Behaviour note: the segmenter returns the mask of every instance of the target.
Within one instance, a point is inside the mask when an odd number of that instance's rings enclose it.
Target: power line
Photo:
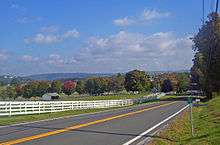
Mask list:
[[[205,19],[204,21],[205,17],[204,19],[205,15],[205,5],[204,0],[202,0],[202,22],[204,26],[204,23]]]

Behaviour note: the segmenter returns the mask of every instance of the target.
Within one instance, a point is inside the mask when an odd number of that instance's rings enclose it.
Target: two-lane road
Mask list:
[[[0,128],[0,144],[23,144],[54,145],[117,145],[121,145],[126,143],[139,135],[149,129],[156,125],[165,119],[174,114],[186,106],[186,103],[182,101],[174,102],[169,102],[165,101],[160,103],[144,105],[133,107],[92,114],[83,115],[60,119],[55,120],[38,122],[20,125],[6,127]],[[132,144],[136,144],[146,137],[141,137],[138,140],[133,142]],[[158,127],[155,129],[151,132],[157,131]],[[163,124],[159,126],[160,128]]]

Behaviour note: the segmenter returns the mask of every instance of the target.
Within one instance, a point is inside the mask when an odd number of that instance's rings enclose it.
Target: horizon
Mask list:
[[[103,73],[99,72],[55,72],[49,73],[45,72],[47,73],[32,74],[23,75],[9,74],[1,74],[0,76],[8,76],[23,77],[35,76],[40,75],[46,75],[61,74],[116,74],[118,73],[125,74],[130,71],[133,71],[131,70],[130,70],[126,72],[110,72],[112,73],[108,72],[110,73],[106,72]],[[180,72],[188,72],[191,70],[172,70],[174,71],[170,70],[164,71],[163,70],[155,71],[150,71],[140,70],[146,72],[146,73],[151,72],[149,73],[161,72],[166,73],[170,73],[175,72],[173,73],[177,72],[175,73]]]
[[[190,70],[194,53],[192,50],[193,41],[189,39],[198,31],[201,22],[201,8],[196,1],[182,1],[166,0],[162,1],[158,0],[122,1],[113,0],[106,2],[96,0],[92,1],[70,1],[66,0],[60,1],[56,0],[50,1],[35,1],[25,0],[21,1],[11,0],[1,2],[0,9],[5,12],[1,12],[0,37],[0,75],[9,74],[20,76],[24,76],[37,74],[58,73],[108,73],[127,72],[130,70],[138,69],[146,71],[167,71]],[[205,9],[206,15],[211,9]],[[191,17],[192,12],[196,17]],[[188,7],[187,11],[183,8]]]

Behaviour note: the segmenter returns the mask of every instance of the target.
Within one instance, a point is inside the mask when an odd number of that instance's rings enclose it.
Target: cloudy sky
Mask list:
[[[134,69],[139,69],[148,71],[171,70],[178,70],[189,69],[192,65],[192,43],[190,39],[198,30],[201,23],[202,14],[201,7],[201,2],[197,0],[129,0],[33,0],[1,0],[0,6],[0,74],[9,74],[24,75],[57,72],[103,72],[107,73],[116,72],[125,72]],[[206,14],[213,8],[207,1]]]

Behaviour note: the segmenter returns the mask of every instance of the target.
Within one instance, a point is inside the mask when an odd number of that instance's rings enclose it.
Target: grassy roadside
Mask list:
[[[194,107],[193,110],[193,116],[195,131],[195,135],[193,138],[191,135],[190,129],[189,116],[188,111],[186,111],[180,116],[175,119],[168,127],[152,140],[149,144],[152,145],[180,145],[178,144],[185,145],[220,145],[220,96],[219,96],[206,103],[209,105],[207,106]]]
[[[131,106],[117,107],[110,108],[96,109],[91,109],[77,110],[73,110],[58,112],[49,113],[39,114],[21,115],[14,116],[8,117],[10,116],[0,117],[0,126],[10,125],[15,124],[29,122],[44,120],[49,119],[53,119],[57,118],[62,117],[72,116],[81,114],[92,113],[103,111],[112,110],[117,109],[128,108],[140,105],[149,104],[158,103],[158,101],[152,101],[154,102],[149,102],[141,104],[136,104]]]

